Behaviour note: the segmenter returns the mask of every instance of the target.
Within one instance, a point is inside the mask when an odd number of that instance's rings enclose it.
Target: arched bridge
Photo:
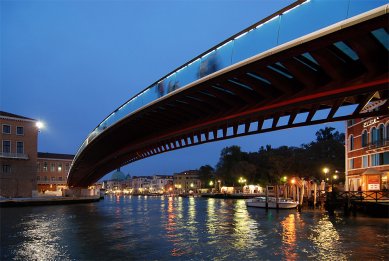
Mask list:
[[[190,61],[156,82],[118,108],[98,125],[81,146],[74,160],[68,176],[68,186],[84,187],[95,182],[107,173],[120,166],[157,154],[181,148],[224,139],[282,129],[361,117],[387,115],[389,86],[388,67],[388,44],[389,6],[387,1],[338,0],[334,8],[334,1],[313,0],[296,2],[237,34]],[[368,109],[372,103],[380,106],[373,110]],[[345,114],[344,106],[350,107]]]

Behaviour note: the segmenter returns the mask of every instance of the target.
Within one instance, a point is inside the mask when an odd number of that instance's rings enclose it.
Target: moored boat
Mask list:
[[[277,201],[275,197],[267,197],[267,208],[291,209],[297,207],[298,203],[297,201],[293,201],[292,199],[288,198],[278,198],[278,202]],[[251,207],[266,208],[266,197],[254,197],[256,198],[247,199],[245,204],[249,207]],[[277,208],[277,203],[278,203],[278,207]]]

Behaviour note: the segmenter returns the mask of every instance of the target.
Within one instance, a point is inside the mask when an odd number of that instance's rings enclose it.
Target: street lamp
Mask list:
[[[209,183],[209,186],[212,187],[214,183],[213,183],[212,179]]]
[[[324,166],[323,170],[325,177],[325,181],[328,182],[329,181],[329,177],[328,179],[327,175],[329,172],[329,168],[325,167]]]
[[[243,178],[243,177],[240,177],[238,181],[238,183],[240,183],[242,187],[242,193],[244,188],[243,185],[244,184],[246,183],[246,179]]]

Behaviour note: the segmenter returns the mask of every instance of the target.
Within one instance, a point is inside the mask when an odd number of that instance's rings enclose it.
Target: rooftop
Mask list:
[[[10,112],[0,111],[0,117],[6,117],[19,119],[30,120],[37,121],[34,119],[30,118],[15,114],[9,113]]]
[[[74,159],[74,155],[68,154],[51,153],[45,152],[38,152],[38,158],[55,159],[67,159],[72,160]]]

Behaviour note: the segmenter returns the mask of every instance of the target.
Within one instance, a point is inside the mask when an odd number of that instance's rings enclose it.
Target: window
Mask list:
[[[11,153],[11,142],[8,140],[3,140],[2,152],[5,153]]]
[[[65,166],[65,170],[68,171],[69,169],[69,163],[66,163]]]
[[[354,140],[353,135],[350,135],[349,140],[349,148],[350,150],[354,150]]]
[[[40,169],[40,164],[41,163],[37,162],[37,170],[39,173]]]
[[[354,159],[349,159],[349,169],[354,169]]]
[[[62,172],[62,163],[58,163],[57,171],[60,172]]]
[[[40,175],[39,177],[38,175],[36,180],[39,181],[40,181]]]
[[[51,181],[55,181],[55,177],[51,177]]]
[[[18,140],[17,145],[17,154],[24,154],[24,144],[23,142],[19,142]]]
[[[6,124],[3,124],[2,126],[2,130],[3,134],[11,134],[11,126]]]
[[[378,139],[377,134],[377,130],[374,126],[371,130],[371,144],[376,144]]]
[[[388,165],[389,163],[389,152],[383,152],[385,153],[380,153],[371,155],[371,165],[373,166]]]
[[[43,171],[46,172],[48,171],[48,163],[46,162],[44,162]]]
[[[362,157],[362,166],[363,168],[367,168],[368,166],[368,155],[367,157],[366,155]]]
[[[17,126],[16,129],[16,134],[19,135],[24,135],[24,128],[20,126]]]
[[[368,135],[367,130],[364,130],[361,137],[362,137],[362,147],[366,147],[368,143]]]
[[[51,165],[50,170],[52,172],[56,171],[55,170],[55,163],[51,163],[50,167]]]
[[[384,132],[385,128],[383,124],[382,124],[378,127],[377,132],[377,142],[381,145],[383,145],[384,139]]]
[[[387,123],[386,128],[386,139],[388,142],[389,138],[389,123]]]
[[[5,173],[11,173],[11,165],[5,164],[3,165],[2,166],[2,172]]]
[[[61,181],[62,181],[62,177],[58,177],[58,180]]]
[[[47,176],[44,176],[44,181],[47,181],[48,180]]]

